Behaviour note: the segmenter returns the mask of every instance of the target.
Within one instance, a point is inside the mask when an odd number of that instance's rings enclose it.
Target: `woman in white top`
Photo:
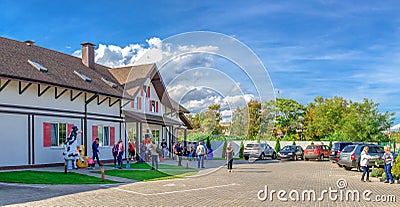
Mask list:
[[[362,153],[361,151],[360,166],[362,167],[363,171],[361,180],[362,182],[372,182],[369,179],[369,174],[370,170],[368,164],[370,159],[374,158],[374,156],[372,156],[368,155],[369,146],[365,146],[363,149]],[[365,181],[364,180],[365,174],[367,174],[366,179]],[[375,158],[379,158],[379,156],[375,156]]]

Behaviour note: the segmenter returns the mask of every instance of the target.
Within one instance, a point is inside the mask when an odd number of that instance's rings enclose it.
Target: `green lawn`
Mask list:
[[[106,170],[105,173],[106,175],[125,178],[135,180],[145,181],[158,180],[171,179],[175,178],[179,178],[196,174],[198,172],[193,170],[185,171],[177,171],[171,168],[168,172],[164,171],[146,170]]]
[[[100,178],[84,175],[72,172],[66,174],[62,172],[55,172],[37,171],[33,171],[28,170],[24,171],[0,172],[0,182],[16,183],[35,184],[109,184],[116,183],[115,181],[107,180],[106,179],[103,183]]]
[[[190,168],[186,168],[185,166],[169,165],[163,164],[159,164],[159,168],[160,170],[165,169],[175,169],[190,170],[194,170],[196,169]],[[132,163],[130,168],[135,169],[151,169],[151,163],[134,163],[133,165]],[[123,168],[126,168],[126,164],[123,164]],[[108,166],[112,166],[114,165],[110,165]]]

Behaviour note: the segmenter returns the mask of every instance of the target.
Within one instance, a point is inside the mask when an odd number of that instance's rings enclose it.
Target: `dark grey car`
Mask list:
[[[352,170],[350,169],[355,168],[359,171],[361,171],[360,162],[361,153],[364,147],[367,146],[369,147],[368,154],[372,156],[378,156],[382,157],[384,153],[384,151],[383,147],[373,144],[359,144],[355,145],[349,145],[344,148],[341,153],[338,162],[339,165],[344,167],[347,170]],[[375,159],[371,159],[368,164],[370,166],[374,166],[375,164]]]

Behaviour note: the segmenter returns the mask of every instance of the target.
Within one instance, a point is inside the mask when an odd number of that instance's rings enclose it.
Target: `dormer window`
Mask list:
[[[91,79],[84,74],[78,71],[74,70],[74,73],[80,77],[82,79],[88,82],[91,82],[93,80]]]
[[[116,84],[113,82],[106,79],[102,77],[101,80],[111,87],[113,88],[117,88],[117,84]]]
[[[33,67],[42,72],[47,72],[48,70],[48,69],[38,63],[34,61],[32,61],[28,59],[28,63],[32,65]]]

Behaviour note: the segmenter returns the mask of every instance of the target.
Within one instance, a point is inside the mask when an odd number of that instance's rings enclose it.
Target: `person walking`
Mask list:
[[[182,166],[182,159],[183,151],[181,142],[178,142],[176,145],[175,149],[178,163],[178,166]]]
[[[390,151],[390,146],[385,146],[384,149],[385,152],[382,158],[384,162],[384,169],[386,176],[386,181],[384,181],[384,183],[388,183],[393,184],[394,182],[394,180],[391,171],[392,167],[394,163],[394,157],[392,153]]]
[[[158,147],[155,141],[153,140],[149,146],[151,153],[151,158],[152,166],[151,170],[158,170],[158,158],[159,154],[157,149]]]
[[[198,145],[196,149],[196,153],[198,157],[198,168],[200,168],[200,164],[201,164],[201,168],[204,168],[204,161],[205,149],[203,143],[202,143]]]
[[[233,162],[234,150],[232,146],[231,142],[229,142],[226,149],[226,156],[227,162],[228,172],[232,172]]]
[[[92,150],[93,160],[97,159],[97,162],[99,166],[104,166],[100,163],[99,156],[100,153],[99,148],[99,138],[97,138],[93,141],[92,146]],[[93,164],[93,168],[95,167]]]
[[[114,144],[113,148],[112,149],[112,153],[114,160],[114,168],[117,168],[117,164],[118,150],[118,144]]]
[[[368,153],[369,147],[367,146],[365,146],[361,154],[360,165],[362,167],[363,171],[361,179],[362,182],[372,182],[369,179],[369,177],[370,169],[368,164],[370,160],[370,159],[374,158],[374,157],[369,155]],[[364,180],[365,175],[366,173],[366,180]],[[379,158],[379,156],[374,156],[377,158]]]
[[[134,160],[135,154],[135,147],[132,141],[130,139],[128,142],[129,152],[129,154],[130,160]]]
[[[119,169],[122,169],[123,159],[124,150],[124,146],[122,140],[123,139],[119,139],[118,144],[118,161]]]
[[[162,158],[164,158],[164,160],[167,156],[168,149],[166,140],[164,139],[162,139],[161,145],[163,152]]]

